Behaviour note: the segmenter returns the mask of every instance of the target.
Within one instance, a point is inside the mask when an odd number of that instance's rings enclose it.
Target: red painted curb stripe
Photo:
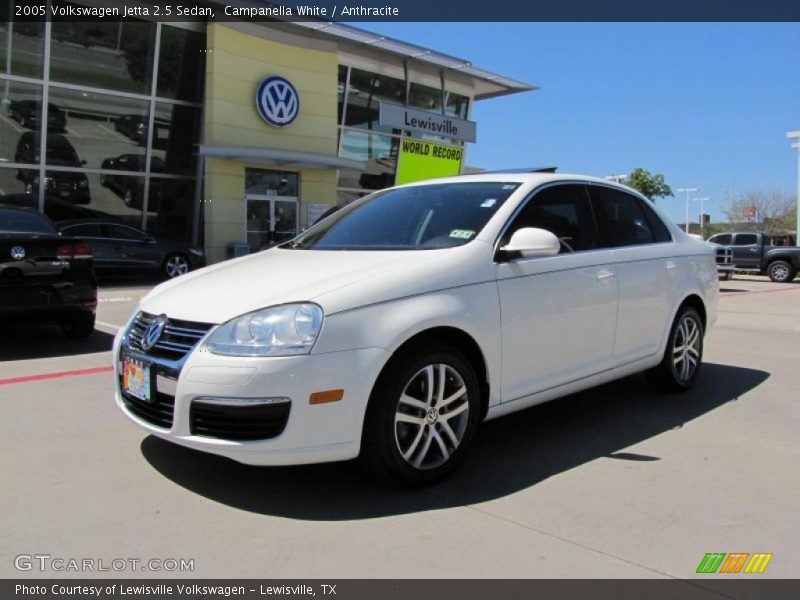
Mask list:
[[[105,366],[86,369],[67,371],[46,373],[37,375],[25,376],[0,379],[0,385],[4,385],[37,381],[74,376],[95,374],[109,372],[113,370],[113,366]]]

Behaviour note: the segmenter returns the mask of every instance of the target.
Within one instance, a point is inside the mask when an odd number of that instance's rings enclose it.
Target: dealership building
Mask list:
[[[294,236],[328,209],[389,185],[462,172],[469,143],[477,141],[477,124],[470,118],[475,101],[535,89],[530,85],[473,66],[468,61],[352,27],[328,22],[257,22],[165,23],[127,18],[122,21],[16,23],[7,3],[0,9],[0,193],[33,195],[43,207],[46,195],[54,206],[68,204],[107,214],[159,236],[203,245],[211,263],[224,259],[245,242],[253,252]]]

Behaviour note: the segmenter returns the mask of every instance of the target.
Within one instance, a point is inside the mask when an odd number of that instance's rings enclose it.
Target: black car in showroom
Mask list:
[[[101,185],[111,190],[122,199],[126,205],[130,207],[141,208],[143,204],[143,178],[116,174],[101,174],[100,180]],[[138,173],[144,173],[146,164],[146,156],[138,154],[123,154],[116,157],[104,159],[101,165],[102,169],[127,171]],[[150,200],[156,202],[160,200],[161,187],[159,179],[150,179]],[[164,173],[164,167],[162,158],[152,156],[150,169],[151,173]]]
[[[5,324],[31,321],[60,323],[66,335],[75,338],[87,338],[94,330],[97,301],[97,283],[93,267],[92,249],[85,241],[60,234],[49,219],[35,210],[0,203],[0,323]]]
[[[42,103],[38,100],[17,100],[10,102],[8,109],[8,116],[19,123],[23,127],[30,129],[39,129],[41,125],[41,111]],[[65,131],[66,127],[66,112],[56,105],[52,103],[48,103],[48,115],[47,119],[48,129],[52,131]]]
[[[204,251],[184,243],[160,239],[138,228],[108,220],[92,219],[74,219],[56,222],[56,226],[63,234],[82,239],[90,243],[94,253],[94,265],[98,272],[120,274],[124,272],[147,271],[160,274],[168,280],[206,265]]]
[[[78,172],[68,172],[51,170],[46,172],[44,184],[46,193],[77,204],[90,204],[89,182],[86,174]],[[46,140],[46,159],[48,164],[53,166],[80,167],[84,165],[86,161],[80,160],[74,148],[63,134],[57,133],[48,133]],[[39,163],[38,133],[26,132],[21,135],[17,145],[15,156],[15,162],[24,163]],[[25,192],[32,194],[38,191],[40,183],[38,170],[28,169],[19,169],[16,176],[25,186]]]

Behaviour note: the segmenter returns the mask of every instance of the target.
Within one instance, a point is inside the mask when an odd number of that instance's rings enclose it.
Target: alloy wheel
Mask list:
[[[683,317],[675,331],[673,342],[673,363],[676,375],[683,382],[687,382],[691,379],[697,368],[700,358],[700,346],[701,342],[700,327],[695,318],[691,315],[687,315]]]
[[[469,400],[467,386],[458,371],[449,365],[438,363],[425,366],[412,376],[405,386],[397,404],[394,423],[396,445],[403,459],[416,469],[425,470],[435,469],[448,461],[460,446],[464,438],[469,418]]]
[[[173,278],[184,274],[189,271],[189,266],[188,261],[183,257],[178,255],[174,255],[169,257],[166,263],[165,270],[168,277]]]
[[[770,273],[773,279],[779,281],[783,281],[789,278],[789,269],[785,264],[781,263],[775,263],[770,269]]]

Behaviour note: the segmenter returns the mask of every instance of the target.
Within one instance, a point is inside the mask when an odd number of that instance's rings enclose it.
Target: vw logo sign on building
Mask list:
[[[300,101],[298,92],[292,84],[284,78],[279,76],[270,76],[262,81],[257,90],[256,99],[258,110],[263,119],[273,126],[282,127],[290,125],[296,118],[299,112]]]
[[[146,351],[151,349],[157,342],[167,322],[167,317],[163,314],[153,319],[145,331],[141,341],[142,348]]]
[[[21,246],[18,245],[11,248],[10,253],[12,258],[16,260],[20,260],[25,258],[26,254],[26,250]]]

